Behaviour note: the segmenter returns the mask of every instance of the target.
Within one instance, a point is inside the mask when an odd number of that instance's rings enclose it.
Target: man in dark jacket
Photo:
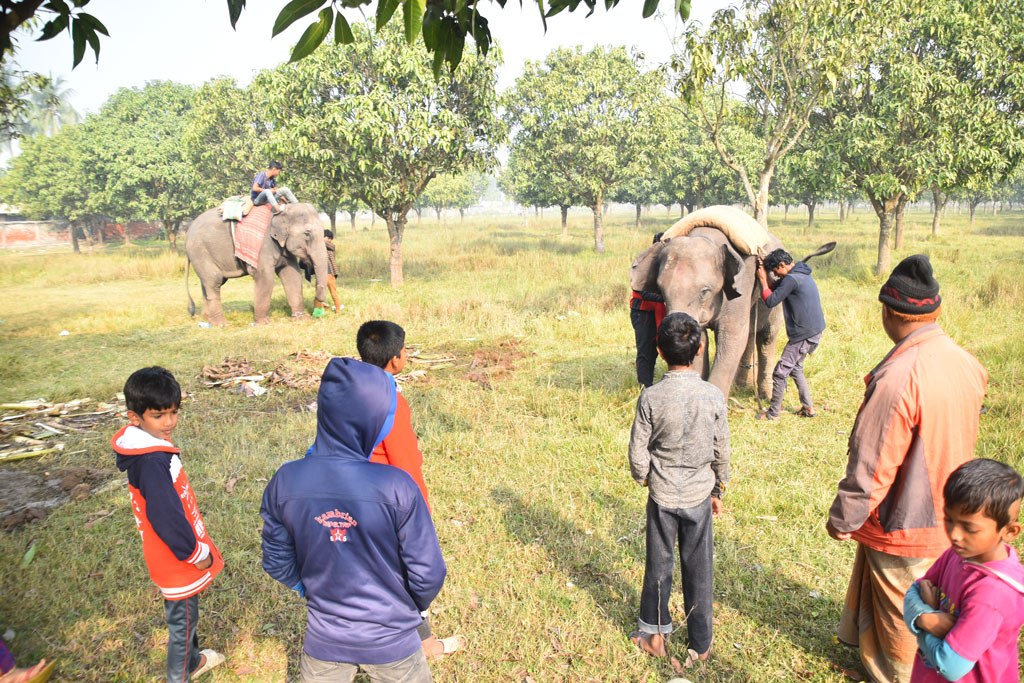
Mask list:
[[[392,428],[396,407],[396,391],[393,377],[377,367],[347,358],[334,358],[323,374],[318,396],[317,437],[304,458],[284,464],[267,485],[261,506],[263,567],[270,576],[307,597],[307,626],[300,665],[302,682],[350,680],[359,666],[375,681],[398,680],[416,683],[432,680],[417,632],[424,612],[443,586],[446,568],[428,509],[412,477],[398,468],[369,462],[370,455]]]
[[[803,417],[814,417],[816,413],[803,370],[804,359],[817,348],[825,325],[818,289],[811,275],[811,268],[804,262],[794,263],[791,255],[782,249],[776,249],[765,257],[763,264],[759,262],[757,274],[762,290],[762,297],[767,307],[772,308],[782,303],[788,340],[773,373],[773,388],[771,402],[767,410],[757,415],[758,419],[777,420],[780,414],[787,378],[792,377],[798,391],[801,407],[797,414]],[[766,270],[772,272],[776,279],[772,285],[767,282]]]

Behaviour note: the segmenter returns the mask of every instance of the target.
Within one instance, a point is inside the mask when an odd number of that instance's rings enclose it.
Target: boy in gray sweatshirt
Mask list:
[[[645,576],[642,589],[638,630],[629,635],[636,645],[653,656],[667,656],[666,637],[674,630],[668,607],[672,581],[675,545],[678,538],[689,648],[685,660],[686,667],[709,656],[712,642],[713,564],[712,519],[723,512],[722,498],[729,476],[729,437],[725,399],[719,389],[703,380],[691,364],[702,350],[701,326],[688,314],[674,312],[664,319],[658,329],[658,351],[669,367],[660,382],[644,390],[639,399],[630,438],[629,455],[631,474],[638,483],[648,487]]]

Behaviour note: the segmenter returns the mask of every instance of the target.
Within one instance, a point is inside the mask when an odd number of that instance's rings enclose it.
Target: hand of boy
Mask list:
[[[943,640],[956,622],[956,618],[947,613],[941,612],[928,612],[917,617],[916,622],[917,627],[926,632]]]
[[[209,555],[203,560],[199,562],[194,565],[197,569],[202,570],[208,569],[212,564],[212,555],[213,554]]]
[[[712,518],[718,518],[723,514],[724,510],[724,504],[720,498],[713,497],[711,498],[712,512]]]
[[[848,532],[839,532],[832,524],[831,520],[827,520],[826,527],[827,532],[834,540],[843,541],[850,540],[852,537],[852,533]]]
[[[937,589],[932,582],[926,579],[922,579],[918,581],[919,593],[923,602],[933,609],[939,609],[939,601]]]

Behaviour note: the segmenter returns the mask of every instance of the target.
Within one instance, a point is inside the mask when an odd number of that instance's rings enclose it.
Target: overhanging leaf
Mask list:
[[[323,41],[330,30],[335,13],[331,7],[326,7],[319,14],[319,20],[315,23],[310,25],[303,34],[294,48],[290,57],[290,62],[295,62],[311,54]]]
[[[399,4],[400,0],[380,0],[377,10],[376,17],[376,27],[379,31],[389,22]]]
[[[69,15],[65,14],[61,14],[56,17],[45,24],[37,41],[49,40],[65,29],[68,25]]]
[[[77,66],[83,59],[86,46],[86,37],[85,32],[82,26],[77,20],[73,20],[71,26],[73,45],[73,68]]]
[[[413,43],[420,32],[426,7],[426,0],[402,0],[403,2],[405,33],[406,39],[409,44]]]
[[[340,44],[349,44],[353,43],[355,39],[350,26],[347,20],[342,14],[338,13],[335,22],[335,43]]]
[[[83,22],[83,25],[97,33],[105,35],[109,37],[109,34],[105,26],[97,18],[90,14],[82,12],[77,15],[78,19]]]
[[[281,11],[278,15],[272,30],[272,37],[276,36],[287,28],[297,20],[313,12],[323,4],[323,0],[291,0]]]
[[[653,15],[656,11],[658,6],[658,0],[645,0],[642,14],[643,18],[648,18]]]
[[[234,29],[239,18],[242,10],[246,4],[246,0],[227,0],[227,2],[229,13],[229,17],[232,28]]]

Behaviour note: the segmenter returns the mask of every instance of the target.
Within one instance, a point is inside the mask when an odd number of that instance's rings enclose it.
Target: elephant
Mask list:
[[[760,397],[770,396],[772,383],[767,363],[774,360],[776,341],[783,324],[781,307],[767,309],[757,291],[756,256],[742,256],[730,243],[725,233],[714,227],[696,227],[685,236],[657,242],[636,258],[631,271],[632,288],[636,290],[661,291],[666,301],[667,313],[684,312],[694,317],[705,331],[712,330],[715,336],[715,358],[712,366],[707,352],[694,361],[702,370],[702,377],[720,389],[727,400],[734,383],[746,385],[755,347],[758,355],[757,390]],[[776,237],[769,234],[765,254],[783,245]]]
[[[270,301],[276,272],[283,286],[294,319],[306,316],[302,292],[303,264],[311,266],[316,278],[316,299],[324,300],[328,271],[328,259],[321,221],[317,209],[308,203],[296,203],[272,218],[259,254],[258,267],[253,267],[235,257],[231,228],[221,217],[216,209],[210,209],[199,216],[191,223],[186,236],[185,249],[189,264],[194,268],[202,284],[205,316],[212,325],[227,325],[222,311],[220,289],[226,279],[252,275],[254,282],[254,317],[257,324],[269,323]],[[194,315],[195,306],[189,292],[189,314]],[[188,266],[186,272],[186,286],[188,282]]]

